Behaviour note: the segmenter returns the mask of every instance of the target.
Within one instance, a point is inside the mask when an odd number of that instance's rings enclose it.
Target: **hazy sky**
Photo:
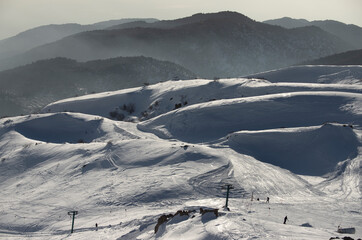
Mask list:
[[[51,24],[73,23],[88,24],[106,20],[126,18],[151,17],[161,19],[173,19],[191,15],[200,12],[206,13],[226,10],[237,11],[255,20],[260,21],[288,16],[294,18],[304,18],[308,20],[320,20],[331,19],[341,21],[345,23],[362,26],[362,0],[185,0],[181,1],[177,0],[0,0],[0,39],[12,36],[20,32],[37,26]]]

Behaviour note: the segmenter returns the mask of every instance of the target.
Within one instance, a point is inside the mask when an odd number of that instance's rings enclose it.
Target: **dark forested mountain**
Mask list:
[[[350,43],[355,49],[361,49],[362,47],[362,28],[358,26],[351,24],[348,25],[340,22],[331,20],[326,20],[328,21],[313,21],[312,24],[324,30],[337,36],[345,41]]]
[[[358,50],[355,50],[329,56],[314,60],[305,62],[302,64],[321,65],[362,65],[362,49]]]
[[[177,63],[204,77],[227,77],[238,76],[270,69],[278,68],[300,62],[350,50],[351,46],[333,35],[313,26],[295,29],[288,29],[254,21],[244,15],[234,12],[221,12],[210,14],[197,14],[190,17],[171,21],[164,21],[153,23],[132,23],[130,28],[122,28],[83,32],[65,38],[58,41],[35,48],[25,54],[0,62],[0,69],[5,69],[38,60],[61,56],[82,61],[97,59],[102,59],[121,56],[137,56],[142,55]]]
[[[74,60],[62,58],[58,58],[47,60],[43,60],[24,66],[0,72],[0,116],[11,115],[16,115],[34,112],[54,101],[78,95],[82,95],[94,92],[100,92],[140,86],[146,83],[151,83],[178,78],[183,79],[188,79],[195,78],[196,75],[182,67],[172,63],[144,57],[134,57],[124,58],[121,57],[112,59],[92,61],[82,63]]]
[[[0,41],[0,59],[5,59],[18,54],[22,53],[31,49],[35,47],[40,46],[44,44],[56,41],[65,37],[71,35],[81,32],[107,28],[112,26],[135,21],[154,22],[159,20],[153,19],[121,19],[119,20],[113,20],[101,22],[89,25],[83,25],[72,23],[68,24],[64,24],[58,25],[54,24],[37,27],[20,33],[15,36],[1,40]]]
[[[264,23],[274,25],[281,26],[288,29],[293,28],[309,26],[316,26],[327,32],[328,32],[337,36],[341,39],[347,42],[352,45],[354,49],[362,49],[362,28],[358,26],[351,24],[345,24],[341,22],[331,20],[319,21],[312,21],[310,22],[304,19],[294,19],[286,17],[278,19],[264,21]]]

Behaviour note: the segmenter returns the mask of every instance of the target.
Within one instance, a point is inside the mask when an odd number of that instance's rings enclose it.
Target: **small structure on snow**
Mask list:
[[[339,233],[354,234],[355,234],[355,229],[354,227],[346,228],[341,228],[339,225],[338,228],[337,232]]]

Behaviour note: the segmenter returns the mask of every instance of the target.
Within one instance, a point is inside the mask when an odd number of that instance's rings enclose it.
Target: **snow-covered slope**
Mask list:
[[[358,65],[349,66],[317,65],[309,65],[307,66],[297,66],[265,72],[260,73],[248,76],[250,77],[261,78],[266,79],[271,82],[292,82],[315,83],[331,83],[362,84],[362,67]]]
[[[9,239],[243,239],[325,239],[347,236],[336,232],[338,226],[356,228],[355,238],[362,237],[361,177],[362,145],[362,86],[351,81],[347,84],[313,83],[297,75],[294,83],[283,81],[284,71],[275,71],[272,83],[264,79],[249,78],[211,80],[192,80],[170,81],[143,87],[66,99],[49,105],[39,114],[0,119],[0,213],[0,238]],[[179,210],[189,211],[189,215],[177,215],[159,226],[157,234],[153,231],[161,215],[174,214]],[[226,192],[221,188],[232,183],[229,202],[230,212],[224,209]],[[294,72],[311,77],[316,71],[316,67],[305,67]],[[67,211],[77,211],[74,234],[70,234],[71,221]],[[200,214],[200,209],[219,208],[218,218],[212,213]],[[344,69],[357,72],[361,69],[344,67]],[[282,224],[285,216],[289,219],[286,225]]]
[[[360,144],[357,136],[353,131],[352,125],[326,124],[316,127],[278,129],[255,131],[242,131],[231,134],[228,138],[228,145],[233,149],[238,152],[253,156],[257,159],[289,170],[297,174],[310,175],[322,175],[333,171],[337,164],[347,159],[354,159],[358,154],[358,148]]]
[[[144,87],[123,90],[90,95],[62,100],[51,104],[45,107],[42,112],[57,112],[64,111],[79,112],[111,118],[113,117],[109,114],[114,111],[125,116],[126,120],[128,118],[144,120],[149,119],[182,107],[203,103],[209,104],[216,100],[232,99],[283,93],[298,92],[337,92],[362,93],[362,86],[357,84],[322,84],[278,82],[274,83],[261,79],[250,79],[240,78],[236,79],[204,80],[202,79],[192,80],[181,80],[177,82],[170,81]],[[129,110],[131,106],[133,110],[131,114]]]
[[[244,98],[239,98],[227,100],[222,100],[190,106],[180,110],[170,112],[142,123],[138,125],[141,130],[152,132],[163,138],[175,138],[190,142],[202,142],[216,140],[227,135],[229,133],[242,130],[254,130],[271,129],[285,127],[297,127],[318,125],[327,122],[336,122],[361,124],[361,113],[362,94],[339,92],[292,92],[286,93]],[[201,116],[206,119],[201,122],[200,117]]]

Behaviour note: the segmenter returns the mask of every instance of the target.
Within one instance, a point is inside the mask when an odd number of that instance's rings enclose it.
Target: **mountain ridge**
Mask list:
[[[12,65],[17,62],[26,62],[59,56],[70,58],[83,61],[121,56],[133,56],[142,55],[173,62],[190,70],[203,77],[233,77],[264,70],[273,69],[299,62],[304,59],[311,59],[345,51],[350,48],[347,44],[336,37],[319,29],[311,27],[289,30],[254,21],[241,14],[233,12],[222,12],[213,14],[193,15],[196,21],[171,28],[150,28],[140,27],[86,32],[67,37],[59,41],[35,48],[20,57],[0,62],[3,69]],[[203,21],[198,21],[199,17]]]
[[[35,47],[52,42],[56,41],[63,38],[77,33],[99,29],[107,28],[113,25],[113,24],[117,25],[123,23],[141,20],[136,18],[134,19],[125,19],[104,21],[92,24],[84,25],[79,24],[75,23],[59,24],[55,24],[45,25],[26,30],[17,34],[17,35],[0,40],[0,59],[5,59],[27,51]],[[148,22],[157,21],[157,19],[142,19],[143,21]]]
[[[287,28],[296,28],[308,26],[316,26],[327,32],[331,33],[348,42],[356,49],[362,49],[362,27],[352,24],[346,24],[338,21],[332,20],[318,20],[310,21],[303,19],[295,19],[288,17],[283,18],[263,21],[265,23],[273,25],[281,26]]]

